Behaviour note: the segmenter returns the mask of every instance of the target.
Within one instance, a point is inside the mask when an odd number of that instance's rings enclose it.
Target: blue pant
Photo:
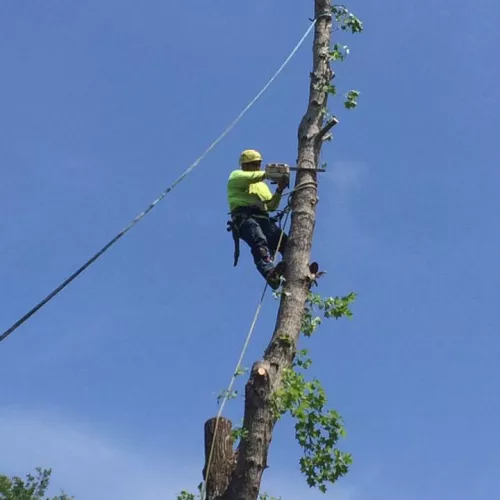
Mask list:
[[[264,216],[249,216],[242,221],[239,230],[239,235],[250,247],[254,262],[259,272],[266,278],[267,273],[274,268],[273,259],[277,249],[280,238],[282,238],[279,251],[283,257],[287,238],[286,234],[281,235],[281,230],[275,222],[268,217]]]

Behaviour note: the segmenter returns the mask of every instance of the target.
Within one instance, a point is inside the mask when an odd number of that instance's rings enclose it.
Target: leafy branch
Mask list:
[[[295,436],[304,453],[300,460],[300,468],[310,486],[326,492],[326,483],[333,483],[346,474],[352,461],[351,455],[336,448],[337,441],[346,435],[342,419],[336,410],[325,410],[327,400],[324,388],[319,380],[307,381],[300,370],[305,371],[311,366],[312,362],[305,348],[296,354],[292,368],[285,369],[281,388],[273,394],[273,414],[277,420],[288,412],[295,421]],[[350,307],[357,294],[351,293],[343,297],[329,297],[325,299],[310,291],[302,319],[301,331],[306,337],[310,337],[322,322],[322,318],[314,314],[320,310],[325,318],[353,317]]]
[[[357,100],[360,94],[360,92],[355,90],[351,90],[345,95],[346,99],[344,103],[345,108],[348,109],[354,109],[357,105]]]
[[[229,391],[226,389],[220,392],[217,397],[217,404],[221,404],[219,403],[225,398],[228,400],[234,399],[238,396],[238,392],[237,390]]]
[[[353,34],[361,33],[363,30],[363,24],[361,20],[352,13],[343,5],[334,5],[330,8],[335,21],[333,30],[348,31]],[[336,63],[344,61],[350,55],[350,50],[348,46],[340,43],[335,43],[331,48],[329,54],[330,62]],[[324,117],[323,127],[318,136],[320,140],[331,140],[332,135],[328,133],[334,124],[332,117],[325,108],[323,111]],[[344,94],[344,107],[348,110],[356,108],[360,92],[356,90],[351,90]],[[329,81],[325,81],[318,83],[322,88],[322,90],[332,96],[336,96],[338,93],[337,87]],[[333,72],[330,81],[334,78]]]
[[[345,59],[349,54],[350,50],[348,46],[344,45],[342,46],[336,43],[330,52],[330,59],[333,61],[344,61]]]
[[[309,292],[302,320],[301,331],[306,337],[310,337],[322,323],[322,317],[314,315],[317,310],[322,311],[325,318],[333,318],[338,319],[342,317],[352,317],[352,313],[350,309],[350,304],[356,299],[356,294],[352,292],[345,296],[341,297],[330,297],[323,299],[320,295]]]
[[[342,31],[349,31],[353,34],[360,33],[363,31],[363,25],[362,21],[353,14],[343,5],[333,5],[331,9],[333,15],[339,26]]]
[[[300,468],[310,487],[318,487],[319,491],[326,492],[326,483],[333,483],[348,472],[352,459],[350,454],[338,450],[335,446],[340,437],[345,437],[345,432],[342,419],[335,410],[324,410],[327,400],[325,392],[319,380],[306,381],[304,375],[293,369],[287,369],[284,374],[283,385],[281,389],[275,393],[274,404],[275,417],[278,418],[288,412],[295,420],[295,437],[303,451],[303,455],[300,459]]]
[[[7,500],[48,500],[50,499],[44,496],[49,486],[52,469],[43,469],[37,466],[36,471],[36,476],[32,474],[27,474],[24,480],[16,476],[10,478],[0,474],[0,498]],[[62,491],[61,494],[51,499],[49,500],[71,500],[75,497],[71,497]]]

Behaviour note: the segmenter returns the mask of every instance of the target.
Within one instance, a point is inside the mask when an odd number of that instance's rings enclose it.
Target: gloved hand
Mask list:
[[[286,187],[288,187],[289,181],[289,180],[288,176],[284,176],[278,181],[277,192],[281,194]]]

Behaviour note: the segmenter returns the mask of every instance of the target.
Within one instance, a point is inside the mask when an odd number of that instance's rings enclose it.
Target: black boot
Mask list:
[[[272,269],[267,273],[265,277],[267,282],[272,289],[276,290],[280,287],[281,283],[281,277],[283,276],[285,269],[285,262],[281,261]]]

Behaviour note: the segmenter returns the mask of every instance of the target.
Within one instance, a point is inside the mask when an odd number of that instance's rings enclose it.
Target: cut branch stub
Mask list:
[[[266,361],[263,360],[255,363],[254,364],[252,368],[252,372],[256,375],[260,377],[269,377],[270,371],[270,363]]]
[[[205,465],[203,471],[203,476],[206,480],[206,500],[213,500],[222,496],[225,492],[228,486],[235,464],[235,455],[233,447],[232,428],[232,422],[224,417],[220,417],[217,425],[217,418],[211,418],[205,424]],[[206,471],[214,435],[215,433],[215,439],[210,466],[208,478],[206,476]]]

